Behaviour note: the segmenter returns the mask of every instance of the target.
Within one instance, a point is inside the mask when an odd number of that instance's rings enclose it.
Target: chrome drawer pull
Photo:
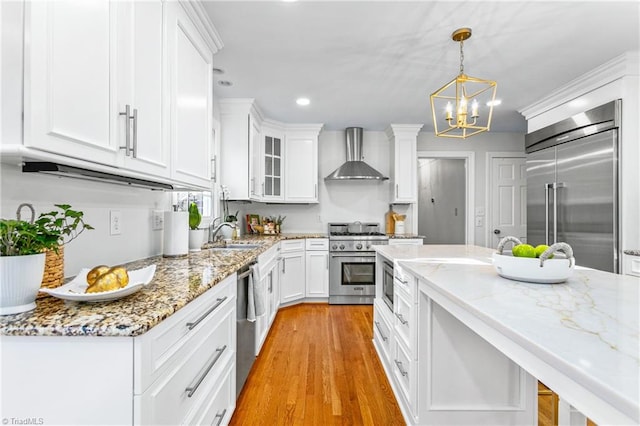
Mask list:
[[[408,282],[407,280],[403,280],[402,278],[398,276],[394,276],[394,279],[405,285],[409,283]]]
[[[402,362],[398,361],[399,360],[394,360],[395,363],[402,376],[408,376],[408,372],[403,369],[402,366]]]
[[[380,323],[376,321],[375,322],[374,322],[377,328],[384,342],[385,340],[385,343],[388,339],[389,338],[385,337],[380,326]]]
[[[219,419],[215,425],[218,426],[222,423],[223,420],[227,410],[226,408],[220,413],[215,415],[214,420],[217,418],[219,418]]]
[[[185,389],[188,397],[192,397],[200,385],[211,369],[221,356],[224,351],[227,347],[227,345],[225,345],[221,348],[216,349],[217,354],[201,376],[198,380],[194,386],[189,387]]]
[[[407,319],[406,321],[402,315],[403,314],[395,313],[396,317],[399,319],[403,326],[408,324],[408,320]]]
[[[199,318],[194,322],[187,323],[186,326],[187,326],[189,330],[191,330],[197,326],[201,321],[222,304],[227,298],[227,296],[222,297],[224,298],[218,298],[217,297],[216,302],[212,308],[211,308]]]

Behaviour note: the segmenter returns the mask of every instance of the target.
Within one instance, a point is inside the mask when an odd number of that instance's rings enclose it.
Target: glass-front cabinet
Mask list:
[[[264,171],[263,194],[263,199],[282,199],[282,139],[279,137],[264,135]]]

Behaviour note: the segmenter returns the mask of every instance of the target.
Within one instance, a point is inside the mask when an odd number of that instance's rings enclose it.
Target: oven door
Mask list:
[[[330,296],[330,303],[339,303],[372,304],[375,293],[375,254],[349,253],[339,252],[341,253],[331,253],[330,268],[329,290]]]
[[[393,313],[394,285],[394,271],[393,264],[384,261],[383,266],[382,291],[383,289],[382,298],[383,300]]]

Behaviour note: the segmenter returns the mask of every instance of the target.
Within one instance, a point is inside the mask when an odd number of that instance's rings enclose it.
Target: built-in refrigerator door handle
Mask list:
[[[553,183],[545,183],[545,189],[544,187],[545,193],[545,244],[549,246],[549,189],[553,188]],[[554,203],[554,207],[555,209],[555,205]]]
[[[554,205],[553,216],[553,244],[558,243],[557,232],[557,224],[558,219],[557,215],[558,211],[557,196],[557,192],[558,188],[565,188],[565,182],[555,182],[553,185],[553,201]]]

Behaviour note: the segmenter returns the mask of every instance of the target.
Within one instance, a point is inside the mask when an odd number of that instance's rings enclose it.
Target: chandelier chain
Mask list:
[[[464,59],[463,46],[463,42],[462,40],[458,43],[460,43],[460,74],[464,74],[464,67],[463,63]]]

